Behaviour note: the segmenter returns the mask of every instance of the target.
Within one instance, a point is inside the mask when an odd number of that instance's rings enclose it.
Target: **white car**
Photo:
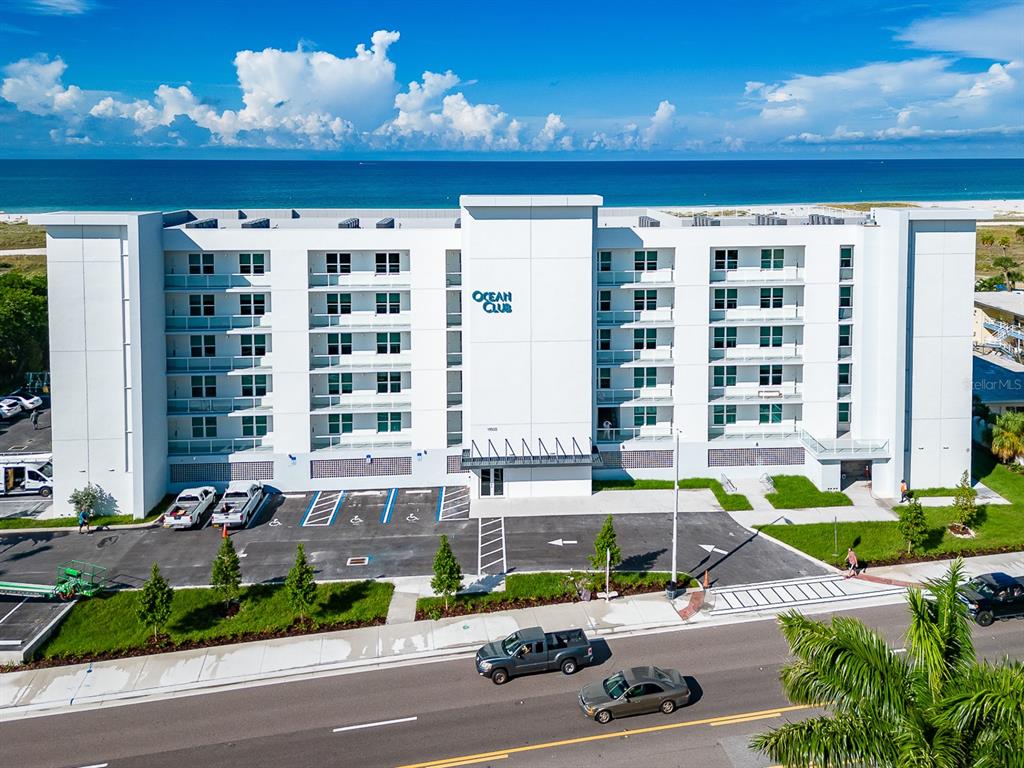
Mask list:
[[[229,484],[225,492],[214,510],[211,521],[212,525],[226,525],[230,527],[244,527],[259,508],[264,496],[262,484],[258,482],[242,481],[237,481]]]
[[[34,410],[42,405],[42,401],[40,397],[29,394],[25,395],[13,393],[5,397],[18,403],[25,412]]]
[[[0,399],[0,418],[11,418],[22,411],[22,406],[17,400],[9,398]]]
[[[204,515],[214,502],[216,493],[214,487],[203,487],[186,489],[179,493],[176,499],[164,516],[164,528],[183,529],[194,527],[200,523]]]

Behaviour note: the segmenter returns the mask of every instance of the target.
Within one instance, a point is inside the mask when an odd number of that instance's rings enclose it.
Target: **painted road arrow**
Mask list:
[[[718,548],[713,545],[701,544],[700,547],[709,553],[713,553],[728,554],[728,552],[719,548]]]
[[[561,538],[548,542],[549,544],[561,547],[564,545],[572,544],[576,544],[578,542],[575,540],[565,540]]]

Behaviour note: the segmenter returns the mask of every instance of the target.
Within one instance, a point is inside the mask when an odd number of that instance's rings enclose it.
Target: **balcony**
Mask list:
[[[794,364],[802,361],[802,345],[790,342],[780,347],[761,347],[757,345],[740,345],[735,347],[718,349],[713,348],[709,350],[709,359],[714,362],[723,361],[741,363],[748,362],[752,363],[771,362],[783,364]]]
[[[450,352],[446,354],[446,367],[452,368],[461,367],[463,363],[463,356],[461,352]]]
[[[462,312],[446,312],[446,324],[448,328],[461,327],[462,325]]]
[[[826,439],[817,439],[804,430],[800,430],[798,435],[805,448],[819,459],[867,459],[890,458],[889,441],[878,439],[852,439],[848,438]]]
[[[271,317],[268,313],[261,315],[202,315],[198,316],[182,315],[169,315],[165,317],[165,328],[168,333],[187,331],[196,331],[205,330],[226,331],[236,329],[244,329],[257,328],[269,331],[271,324]]]
[[[323,328],[383,329],[395,330],[400,329],[411,329],[410,313],[406,311],[397,313],[384,314],[368,311],[359,311],[346,314],[328,314],[310,313],[310,328],[314,329]]]
[[[364,371],[368,372],[381,371],[407,370],[411,369],[411,354],[407,351],[397,354],[380,354],[370,351],[360,351],[347,355],[311,354],[310,359],[310,367],[313,372],[324,373],[338,371]]]
[[[270,283],[270,274],[189,274],[165,273],[165,290],[173,291],[178,290],[195,290],[241,288],[252,287],[267,287]]]
[[[841,320],[849,319],[853,317],[853,307],[840,307],[838,310],[838,318]]]
[[[620,443],[630,441],[655,442],[670,441],[672,437],[672,430],[669,426],[654,426],[611,428],[597,427],[597,443]]]
[[[802,392],[800,386],[794,382],[788,382],[777,386],[766,385],[744,384],[729,387],[711,388],[709,395],[709,403],[714,404],[737,403],[786,402],[799,402],[802,398]]]
[[[460,430],[456,432],[447,432],[447,448],[461,446],[463,441],[463,434]]]
[[[372,391],[355,391],[357,392],[335,395],[315,394],[311,396],[311,411],[316,414],[325,413],[366,413],[382,411],[411,411],[411,398],[409,392],[387,393],[379,393]]]
[[[659,385],[654,387],[610,389],[596,389],[596,403],[603,404],[614,404],[636,406],[647,405],[672,404],[672,385]]]
[[[853,267],[840,267],[839,273],[839,277],[840,281],[849,281],[853,280],[854,274]]]
[[[168,454],[174,456],[201,455],[220,455],[251,451],[260,452],[267,452],[272,450],[272,444],[269,436],[249,438],[224,438],[192,439],[184,440],[172,439],[168,441]]]
[[[734,325],[755,325],[770,321],[775,324],[795,324],[803,322],[804,314],[804,307],[796,305],[787,305],[780,307],[745,306],[728,309],[712,309],[710,313],[711,326]]]
[[[852,393],[852,386],[848,384],[840,384],[837,388],[837,397],[841,399],[850,397]]]
[[[781,269],[761,269],[757,267],[744,267],[731,270],[712,270],[710,276],[710,283],[724,283],[737,286],[744,285],[758,286],[763,285],[777,285],[790,284],[799,285],[803,283],[804,268],[800,266],[788,266]]]
[[[713,443],[728,442],[751,442],[760,444],[766,442],[797,444],[799,440],[795,425],[792,421],[785,424],[773,425],[762,425],[755,421],[746,421],[726,426],[710,426],[708,430],[708,440]]]
[[[378,433],[371,431],[356,431],[351,433],[337,434],[317,435],[312,438],[312,447],[313,451],[328,450],[353,450],[397,448],[409,448],[413,444],[410,437],[397,437],[402,433]]]
[[[354,291],[367,290],[407,290],[411,288],[411,277],[409,273],[401,273],[379,274],[367,270],[347,273],[334,273],[314,272],[309,274],[309,287],[314,288],[332,288],[336,287]]]
[[[463,404],[463,392],[447,392],[447,406],[450,408],[460,406]]]
[[[260,397],[230,397],[208,398],[169,398],[167,410],[168,415],[245,415],[269,413],[271,409],[271,402],[269,396]]]
[[[624,367],[633,367],[667,365],[671,365],[673,361],[672,346],[663,346],[652,349],[632,350],[597,350],[596,355],[597,365],[620,365]]]
[[[673,309],[666,307],[649,310],[632,310],[600,311],[596,312],[596,323],[598,327],[618,327],[629,328],[671,326],[673,321]]]
[[[269,372],[271,367],[271,360],[269,355],[263,356],[225,356],[201,357],[167,356],[166,361],[167,374],[202,372],[214,373],[219,372]]]
[[[852,346],[848,345],[840,345],[838,348],[838,359],[847,359],[852,357]]]
[[[461,273],[446,273],[446,287],[458,287],[462,285],[462,277]]]
[[[636,288],[674,285],[674,273],[672,269],[665,268],[656,270],[604,271],[597,271],[597,284],[604,286],[618,286],[624,288]]]

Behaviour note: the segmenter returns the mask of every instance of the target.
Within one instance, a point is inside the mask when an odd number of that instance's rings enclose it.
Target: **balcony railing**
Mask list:
[[[446,354],[446,363],[447,367],[460,367],[463,363],[463,356],[461,352],[450,352]]]
[[[198,316],[182,315],[169,315],[165,317],[165,327],[168,332],[190,330],[227,330],[243,328],[264,328],[269,329],[271,322],[270,313],[260,315],[242,315],[238,314],[226,315],[202,315]]]
[[[462,285],[462,275],[459,273],[446,273],[446,287],[457,287]]]
[[[462,312],[447,312],[446,317],[447,327],[451,328],[454,327],[460,327],[462,324]]]
[[[848,384],[840,384],[837,388],[837,396],[840,398],[849,397],[852,392],[852,386]]]
[[[768,441],[798,443],[799,438],[796,432],[795,423],[791,421],[776,428],[769,425],[761,425],[756,422],[747,421],[727,426],[710,426],[708,430],[708,439],[715,442],[728,441],[746,442],[750,441],[758,443]]]
[[[742,267],[732,270],[718,270],[712,269],[709,280],[713,283],[724,282],[730,284],[770,284],[782,282],[802,282],[804,269],[802,266],[787,266],[780,269],[761,269],[757,267]]]
[[[310,359],[310,368],[315,372],[327,372],[327,369],[352,370],[362,369],[369,371],[406,370],[411,366],[411,356],[408,351],[397,354],[378,354],[372,351],[359,351],[349,355],[311,354]]]
[[[607,428],[599,426],[597,430],[597,442],[622,442],[630,440],[643,440],[660,441],[672,438],[671,427],[663,426],[626,427],[620,428],[611,427]]]
[[[447,447],[456,447],[462,445],[463,441],[463,434],[460,430],[456,432],[447,432]]]
[[[387,314],[379,314],[375,312],[363,311],[358,311],[347,314],[332,314],[310,313],[310,328],[335,327],[368,328],[408,328],[411,324],[409,311]]]
[[[229,414],[237,411],[254,410],[269,410],[271,406],[270,396],[262,396],[258,397],[228,397],[206,398],[169,398],[167,411],[169,415],[210,414]]]
[[[854,276],[854,272],[853,267],[840,267],[840,271],[839,278],[842,281],[847,281],[852,280]]]
[[[883,458],[889,456],[889,441],[878,439],[851,439],[847,438],[827,439],[817,439],[804,430],[799,430],[799,436],[805,447],[819,458]]]
[[[179,373],[228,371],[254,369],[268,369],[271,365],[269,355],[263,356],[224,356],[200,357],[168,356],[166,359],[167,373]]]
[[[672,269],[668,268],[652,270],[602,271],[597,271],[597,284],[602,285],[614,285],[628,287],[635,285],[652,286],[661,285],[670,286],[674,284],[674,274]]]
[[[789,402],[801,400],[802,394],[801,388],[795,382],[788,382],[781,385],[739,385],[730,387],[712,388],[709,395],[709,403],[726,403]]]
[[[165,273],[165,290],[211,289],[223,289],[236,287],[267,286],[270,282],[270,274],[189,274]]]
[[[852,346],[848,345],[842,345],[838,347],[838,357],[841,359],[847,359],[852,357]]]
[[[463,401],[463,394],[460,390],[460,392],[447,392],[447,403],[448,407],[452,407],[462,405]]]
[[[400,273],[380,274],[370,271],[357,271],[348,273],[310,272],[309,277],[309,287],[342,287],[353,291],[364,290],[408,290],[411,285],[411,279],[409,273]]]
[[[672,403],[672,385],[659,385],[654,387],[606,389],[596,389],[596,401],[601,404],[648,403]]]
[[[311,408],[315,411],[348,412],[371,412],[384,410],[407,411],[411,410],[411,400],[408,392],[388,393],[379,393],[372,391],[355,391],[355,392],[337,395],[317,394],[311,395]]]
[[[269,436],[246,438],[220,438],[198,439],[172,439],[168,441],[168,451],[170,455],[198,455],[227,454],[248,451],[272,451],[272,444]]]
[[[399,433],[377,433],[370,431],[359,431],[341,434],[316,435],[312,439],[313,450],[327,450],[404,448],[411,447],[412,443],[411,438],[396,437]]]
[[[709,312],[712,323],[718,325],[734,323],[771,321],[781,323],[802,321],[804,316],[804,307],[796,305],[787,305],[780,307],[743,306],[729,309],[713,309]]]
[[[784,344],[780,347],[762,347],[758,345],[740,345],[730,348],[713,348],[709,350],[709,357],[711,361],[758,362],[766,361],[779,362],[799,362],[802,355],[802,345],[790,342]]]
[[[597,350],[596,359],[599,365],[619,364],[635,362],[639,364],[656,366],[660,364],[671,365],[673,361],[672,346],[663,346],[652,349],[636,350]]]
[[[838,318],[841,320],[848,319],[852,318],[853,314],[853,307],[840,307],[838,310]]]
[[[600,311],[596,312],[596,322],[598,326],[607,327],[638,327],[656,325],[672,325],[673,311],[670,307],[649,310],[622,310]]]

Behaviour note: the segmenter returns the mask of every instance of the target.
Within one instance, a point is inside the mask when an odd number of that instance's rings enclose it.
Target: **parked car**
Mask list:
[[[13,495],[36,494],[45,498],[51,496],[53,491],[52,468],[52,454],[46,453],[35,454],[21,453],[0,454],[0,472],[3,478],[0,495],[7,496]]]
[[[969,615],[979,626],[986,627],[991,625],[995,620],[1015,617],[1024,615],[1024,578],[1016,578],[1000,572],[978,575],[960,588],[959,595],[962,601],[966,603]]]
[[[22,406],[17,400],[9,398],[0,399],[0,418],[10,418],[22,412]]]
[[[244,527],[259,507],[263,499],[264,492],[261,484],[257,482],[237,481],[229,485],[214,510],[212,517],[212,525],[226,525],[230,527]]]
[[[583,687],[579,695],[579,704],[585,715],[602,724],[610,722],[613,718],[660,711],[665,714],[670,714],[678,708],[687,705],[690,699],[690,690],[678,670],[649,666],[632,668],[618,672],[602,681],[591,683]]]
[[[8,399],[16,401],[24,411],[32,411],[44,404],[40,397],[28,393],[16,392],[6,396]]]
[[[593,648],[581,628],[545,633],[539,626],[517,631],[500,641],[488,643],[479,649],[476,655],[476,667],[479,674],[489,678],[497,685],[504,684],[510,677],[533,673],[559,670],[568,675],[575,673],[580,667],[592,664],[594,659]]]
[[[204,515],[214,502],[216,493],[214,487],[203,487],[186,489],[179,493],[174,502],[164,516],[163,526],[167,528],[184,529],[194,527],[200,523]]]

